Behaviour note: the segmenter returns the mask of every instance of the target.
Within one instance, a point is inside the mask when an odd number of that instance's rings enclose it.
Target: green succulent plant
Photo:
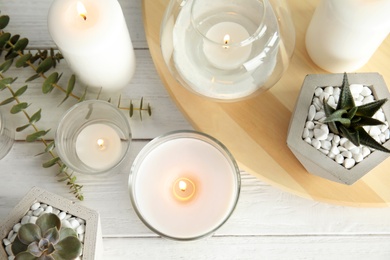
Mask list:
[[[74,259],[81,255],[82,249],[82,245],[77,236],[77,233],[72,228],[62,227],[61,229],[61,222],[57,215],[50,213],[45,213],[37,219],[36,224],[30,223],[23,224],[20,228],[17,236],[12,245],[12,250],[15,256],[15,260],[65,260]]]
[[[326,118],[324,122],[328,124],[330,131],[346,138],[352,142],[355,146],[363,145],[385,152],[390,153],[390,150],[383,146],[379,143],[367,133],[363,126],[383,125],[385,123],[372,117],[388,99],[381,99],[360,106],[356,106],[352,95],[349,86],[348,78],[346,73],[344,73],[343,82],[341,88],[339,100],[336,109],[332,108],[324,99],[323,101]]]

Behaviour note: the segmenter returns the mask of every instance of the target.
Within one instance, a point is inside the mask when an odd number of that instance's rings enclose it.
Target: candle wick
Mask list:
[[[82,14],[79,15],[84,19],[82,20],[86,21],[87,19],[86,15]]]

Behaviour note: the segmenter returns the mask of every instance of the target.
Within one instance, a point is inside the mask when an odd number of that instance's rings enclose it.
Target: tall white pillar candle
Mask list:
[[[338,73],[354,71],[365,65],[373,54],[390,32],[390,0],[322,0],[316,9],[306,33],[306,47],[309,55],[314,62],[322,68],[330,72]]]
[[[121,7],[117,0],[54,0],[49,11],[48,18],[48,27],[51,35],[64,57],[70,67],[80,80],[89,87],[102,88],[102,92],[118,92],[122,89],[130,82],[135,70],[135,56],[131,40]]]

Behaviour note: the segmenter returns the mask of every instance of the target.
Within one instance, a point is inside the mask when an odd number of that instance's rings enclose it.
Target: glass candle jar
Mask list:
[[[166,238],[182,241],[187,241],[201,238],[211,234],[224,224],[231,215],[237,203],[240,192],[240,172],[234,159],[224,145],[215,139],[205,134],[192,131],[179,131],[166,134],[153,140],[143,148],[133,163],[129,179],[129,186],[131,201],[136,212],[145,225],[158,234]]]
[[[0,109],[0,159],[4,158],[8,153],[12,147],[14,142],[15,133],[14,129],[10,126],[10,123]]]
[[[262,0],[244,0],[240,1],[228,0],[185,0],[181,1],[171,0],[165,14],[161,29],[161,46],[163,57],[171,72],[183,86],[200,95],[220,101],[235,101],[250,97],[263,91],[274,85],[280,78],[286,69],[293,51],[295,42],[295,33],[287,5],[284,1]]]
[[[113,105],[104,101],[93,100],[81,102],[77,104],[68,110],[61,120],[56,131],[55,140],[56,148],[59,156],[68,167],[76,172],[87,174],[110,173],[117,169],[127,157],[129,151],[131,140],[131,130],[127,118]]]

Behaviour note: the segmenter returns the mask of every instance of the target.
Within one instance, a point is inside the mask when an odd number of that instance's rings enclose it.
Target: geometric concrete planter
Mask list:
[[[49,205],[62,211],[64,211],[71,215],[85,220],[85,229],[83,249],[82,259],[85,260],[102,259],[102,253],[103,251],[101,227],[99,214],[95,211],[82,206],[62,197],[39,188],[33,187],[0,224],[0,237],[1,241],[0,252],[0,259],[8,259],[8,256],[3,245],[2,240],[7,237],[8,234],[15,224],[19,223],[21,219],[30,209],[31,205],[37,202]]]
[[[303,140],[302,135],[306,120],[308,111],[313,99],[314,91],[316,87],[336,86],[341,86],[343,79],[343,74],[314,74],[306,76],[300,91],[290,122],[287,139],[287,145],[300,162],[309,173],[337,182],[350,185],[358,180],[374,168],[389,156],[389,154],[381,151],[374,151],[360,162],[350,169],[347,169],[330,158]],[[389,99],[382,107],[386,120],[390,120],[390,93],[384,81],[382,76],[377,73],[348,73],[348,79],[350,84],[363,84],[370,87],[376,100],[378,99],[387,98]],[[390,149],[390,141],[388,140],[383,146]]]

